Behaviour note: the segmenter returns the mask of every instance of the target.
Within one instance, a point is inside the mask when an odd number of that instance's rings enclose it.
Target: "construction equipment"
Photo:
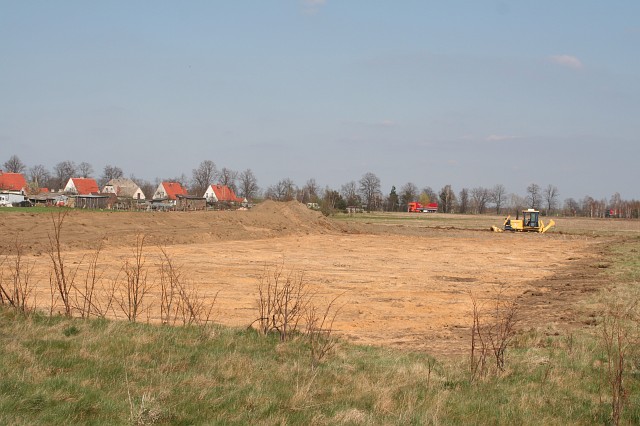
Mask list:
[[[509,231],[513,232],[517,231],[522,232],[533,232],[544,233],[556,224],[551,218],[548,224],[544,224],[540,217],[539,211],[532,209],[522,210],[523,215],[522,219],[517,218],[515,219],[511,219],[510,215],[506,217],[502,229],[493,225],[491,229],[495,232],[500,232]]]

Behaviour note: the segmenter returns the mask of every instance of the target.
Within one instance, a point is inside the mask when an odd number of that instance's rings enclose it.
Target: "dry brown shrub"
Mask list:
[[[335,306],[336,302],[340,296],[336,296],[321,314],[314,305],[310,305],[306,313],[306,333],[309,342],[312,368],[315,368],[331,351],[337,343],[337,339],[333,335],[333,324],[341,308]]]
[[[624,385],[624,379],[627,374],[629,359],[631,352],[638,341],[637,330],[638,318],[637,311],[637,300],[633,299],[629,302],[617,300],[609,303],[602,317],[602,338],[607,357],[606,370],[606,376],[611,398],[611,422],[616,425],[620,424],[624,408],[629,398],[629,391]]]
[[[35,264],[24,259],[22,247],[17,237],[14,246],[16,251],[11,258],[9,255],[1,256],[0,267],[0,304],[6,304],[23,313],[30,313],[35,307],[35,298],[32,304],[28,303],[32,299],[34,287],[31,278]],[[9,269],[8,278],[5,280],[3,264],[7,263]]]
[[[53,234],[48,234],[49,246],[48,254],[52,264],[52,270],[50,274],[51,305],[50,310],[52,314],[57,300],[58,296],[62,302],[66,316],[72,316],[72,292],[75,286],[75,279],[78,271],[79,265],[74,268],[66,265],[64,257],[62,253],[62,231],[64,222],[69,212],[67,210],[61,211],[56,215],[51,214],[51,218],[53,229]]]
[[[144,305],[146,297],[153,289],[153,283],[148,280],[148,266],[146,265],[145,242],[145,236],[138,233],[133,251],[133,259],[125,261],[121,271],[124,277],[123,281],[116,280],[117,294],[115,298],[115,302],[128,320],[132,322],[136,322],[140,314],[145,310],[149,311],[150,305]]]
[[[161,323],[173,325],[180,322],[184,325],[207,325],[211,320],[211,315],[217,299],[218,293],[216,293],[210,302],[199,292],[195,286],[191,285],[184,278],[180,266],[175,263],[165,248],[160,247],[161,256],[160,263],[160,305]]]
[[[80,286],[74,282],[73,290],[75,303],[74,308],[79,314],[81,318],[88,318],[93,315],[99,317],[105,317],[110,309],[113,302],[113,293],[104,288],[103,283],[103,279],[104,271],[98,268],[98,262],[102,248],[103,240],[100,240],[98,245],[90,257],[82,285]]]
[[[516,327],[519,320],[518,313],[519,309],[518,297],[506,298],[506,286],[500,286],[495,289],[494,294],[490,300],[482,304],[473,293],[469,292],[472,303],[472,317],[473,321],[471,333],[470,360],[470,382],[480,377],[484,377],[488,371],[487,358],[491,356],[495,362],[496,372],[503,372],[505,368],[505,360],[507,347],[516,333]]]
[[[286,341],[294,332],[299,331],[300,322],[304,319],[312,297],[305,280],[302,272],[291,271],[286,274],[282,263],[271,268],[266,265],[257,285],[259,317],[252,324],[258,323],[258,329],[261,334],[266,335],[273,332],[277,332],[281,341]]]

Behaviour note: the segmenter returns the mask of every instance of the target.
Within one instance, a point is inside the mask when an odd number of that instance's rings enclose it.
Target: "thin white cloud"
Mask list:
[[[383,127],[395,127],[399,124],[392,120],[384,120],[380,122],[379,125]]]
[[[349,120],[341,122],[342,125],[352,126],[365,127],[378,127],[376,128],[383,127],[390,128],[399,126],[399,123],[393,120],[387,119],[382,119],[384,120],[374,122],[356,121],[351,121]]]
[[[488,136],[483,139],[487,142],[499,142],[510,141],[515,140],[520,138],[516,136],[508,135],[492,134]]]
[[[583,64],[577,57],[570,55],[562,54],[564,55],[554,55],[548,58],[553,63],[565,67],[575,69],[583,69]]]
[[[325,5],[327,0],[302,0],[303,7],[304,9],[304,13],[309,15],[313,15],[319,12],[320,8],[324,6]]]

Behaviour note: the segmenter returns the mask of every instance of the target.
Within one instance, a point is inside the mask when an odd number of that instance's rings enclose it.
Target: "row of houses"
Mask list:
[[[142,204],[151,209],[182,209],[189,210],[204,209],[208,205],[214,205],[218,203],[228,203],[242,206],[248,202],[245,198],[238,197],[232,189],[225,185],[209,185],[203,197],[191,195],[179,182],[161,182],[149,201],[141,189],[133,180],[125,178],[111,179],[101,190],[94,178],[70,178],[61,192],[51,192],[45,188],[40,188],[38,194],[30,194],[26,180],[21,173],[4,173],[0,170],[0,193],[9,194],[21,194],[35,204],[60,205],[85,208],[121,208],[134,205],[138,206]]]

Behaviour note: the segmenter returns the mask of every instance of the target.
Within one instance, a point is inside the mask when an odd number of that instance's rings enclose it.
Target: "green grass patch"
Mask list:
[[[470,383],[465,359],[448,359],[437,362],[426,354],[341,343],[328,360],[315,369],[311,368],[308,345],[302,336],[284,344],[274,337],[263,337],[251,330],[226,328],[218,326],[181,328],[100,320],[85,320],[35,315],[27,317],[2,308],[0,315],[0,424],[276,424],[286,423],[345,424],[573,424],[606,423],[608,418],[607,391],[604,379],[604,354],[595,337],[585,333],[568,338],[560,336],[542,337],[535,331],[520,335],[508,355],[507,370]],[[639,379],[635,373],[625,382],[631,398],[623,419],[633,424],[640,420]]]
[[[608,257],[612,265],[605,264],[608,270],[607,272],[615,278],[615,280],[625,283],[633,283],[637,284],[640,280],[640,237],[632,237],[617,241],[608,247],[609,252]]]
[[[21,213],[26,214],[30,213],[35,214],[50,213],[55,212],[53,213],[59,212],[63,210],[74,210],[66,207],[58,207],[36,206],[33,207],[20,207],[0,208],[0,214],[12,214]]]

